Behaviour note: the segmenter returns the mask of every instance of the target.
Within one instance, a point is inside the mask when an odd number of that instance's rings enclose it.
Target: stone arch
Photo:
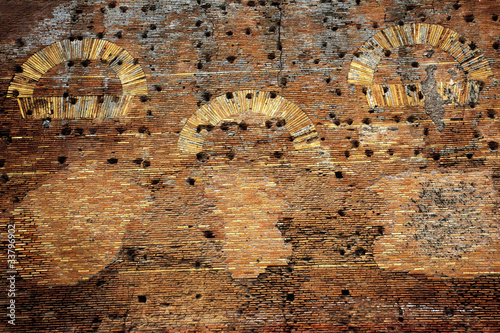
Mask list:
[[[467,76],[468,80],[464,82],[437,82],[437,90],[442,96],[447,95],[450,103],[464,103],[477,102],[482,81],[493,74],[487,60],[479,49],[463,36],[452,30],[439,25],[420,23],[413,23],[400,26],[392,26],[377,33],[360,47],[357,52],[357,57],[352,60],[348,76],[348,84],[368,86],[367,93],[368,102],[372,107],[379,106],[400,106],[423,105],[422,89],[420,83],[410,84],[394,84],[372,85],[375,71],[386,50],[407,46],[425,44],[440,48],[454,58]]]
[[[232,115],[237,115],[247,112],[251,112],[265,115],[271,117],[281,118],[285,120],[285,127],[292,137],[294,146],[296,150],[320,146],[318,136],[314,125],[306,114],[295,104],[273,93],[255,90],[242,90],[232,93],[227,93],[216,98],[196,111],[188,120],[181,131],[178,143],[178,148],[182,151],[190,153],[197,153],[202,151],[203,145],[207,132],[198,130],[200,125],[210,125],[215,126]]]
[[[50,117],[55,118],[111,118],[125,115],[133,97],[139,95],[147,95],[146,75],[135,58],[123,48],[113,43],[101,39],[85,38],[83,39],[65,40],[54,43],[37,52],[21,65],[22,72],[15,75],[9,86],[7,96],[13,98],[17,98],[23,118],[29,117],[36,118]],[[72,96],[71,104],[68,97],[43,97],[37,98],[33,96],[36,85],[45,73],[59,64],[72,60],[97,60],[107,64],[116,74],[122,84],[122,96],[109,95],[99,96]]]

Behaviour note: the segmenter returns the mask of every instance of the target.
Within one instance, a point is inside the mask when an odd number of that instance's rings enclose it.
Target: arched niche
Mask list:
[[[81,40],[65,40],[54,43],[37,52],[20,66],[21,70],[14,77],[8,88],[8,97],[17,98],[21,113],[23,118],[112,118],[125,115],[134,96],[147,95],[147,87],[145,74],[135,58],[124,49],[116,44],[100,39],[85,38]],[[105,62],[116,74],[122,84],[122,95],[78,96],[34,97],[34,91],[37,84],[44,74],[59,64],[69,61],[86,61],[84,60]]]
[[[451,82],[437,82],[437,92],[445,98],[448,102],[461,104],[476,103],[483,83],[481,82],[493,74],[487,60],[479,49],[471,42],[457,32],[439,25],[419,23],[401,25],[393,26],[380,31],[362,45],[356,53],[351,63],[348,78],[350,84],[365,86],[368,104],[372,107],[379,106],[415,106],[424,105],[425,97],[422,92],[421,84],[417,82],[408,84],[373,84],[374,74],[380,61],[385,55],[387,50],[392,50],[403,46],[422,45],[429,45],[441,49],[449,54],[460,66],[468,80]]]
[[[285,123],[284,126],[288,131],[293,139],[294,146],[297,150],[320,146],[317,132],[314,125],[306,114],[295,104],[273,93],[255,90],[242,90],[232,93],[228,93],[216,98],[196,111],[187,121],[180,134],[178,145],[179,150],[188,153],[198,153],[202,151],[207,133],[205,130],[200,130],[200,127],[209,125],[216,126],[231,116],[249,112],[265,115],[271,117],[284,119]]]

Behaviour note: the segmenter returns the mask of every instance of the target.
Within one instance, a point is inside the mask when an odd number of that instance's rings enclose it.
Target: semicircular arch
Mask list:
[[[243,90],[222,95],[216,98],[196,111],[188,120],[181,131],[178,143],[178,149],[188,153],[198,153],[202,151],[207,133],[207,131],[199,131],[200,126],[207,125],[216,126],[231,116],[242,114],[248,112],[265,115],[270,117],[283,119],[285,122],[284,126],[290,134],[293,139],[293,143],[296,150],[304,149],[319,146],[319,139],[314,125],[309,118],[298,106],[282,97],[269,92],[254,90]]]
[[[52,116],[56,118],[80,118],[113,117],[125,114],[133,96],[142,95],[148,95],[146,77],[142,68],[131,54],[120,46],[102,39],[86,38],[80,40],[63,40],[52,44],[35,53],[19,67],[23,70],[16,73],[8,88],[7,97],[17,98],[23,118],[33,115],[36,119],[46,116]],[[122,96],[73,96],[73,102],[68,104],[65,97],[48,97],[34,98],[34,91],[37,84],[44,74],[61,63],[74,60],[81,61],[100,61],[107,64],[116,74],[122,86]]]

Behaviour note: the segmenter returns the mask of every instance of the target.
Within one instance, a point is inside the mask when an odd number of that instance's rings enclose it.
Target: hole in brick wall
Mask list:
[[[352,147],[354,148],[358,148],[359,146],[359,141],[357,139],[353,139],[351,142]]]
[[[235,63],[233,62],[237,59],[236,58],[235,56],[229,56],[225,59],[230,63]]]
[[[336,116],[334,112],[332,111],[330,112],[329,113],[329,117],[332,119],[334,119]]]
[[[318,59],[316,59],[312,62],[314,62],[314,64],[319,64],[320,60]]]
[[[104,96],[100,95],[99,97],[98,95],[97,102],[97,103],[102,104],[104,101]]]
[[[86,59],[88,60],[83,60],[81,63],[82,66],[84,67],[88,67],[90,64],[90,60]]]
[[[338,54],[339,58],[344,58],[346,54],[346,52],[340,51]]]
[[[355,252],[355,256],[358,257],[362,256],[366,254],[366,250],[363,248],[357,248]]]
[[[91,128],[89,131],[91,135],[95,135],[97,133],[97,129],[95,128]]]
[[[148,96],[143,95],[143,96],[140,97],[140,101],[144,103],[148,101],[149,100]]]
[[[17,38],[15,44],[16,42],[16,46],[21,47],[22,47],[26,44],[24,42],[21,38]]]
[[[270,94],[270,98],[274,99],[275,97],[276,99],[277,95],[275,92],[271,92]]]
[[[415,149],[414,151],[414,155],[417,156],[420,154],[420,150],[419,149]]]
[[[419,63],[416,61],[412,62],[411,61],[411,66],[414,68],[418,68],[419,67]]]
[[[342,217],[346,216],[345,215],[345,211],[341,210],[338,210],[338,215]]]
[[[147,299],[148,298],[144,295],[139,295],[138,298],[138,302],[145,303]]]
[[[143,161],[143,159],[142,158],[138,158],[132,161],[135,162],[133,163],[140,165]]]
[[[238,124],[239,128],[242,130],[247,130],[248,126],[243,120],[242,122]]]
[[[417,119],[418,118],[413,115],[411,115],[407,117],[407,122],[412,123],[416,121]]]
[[[72,131],[70,127],[64,127],[63,129],[62,127],[61,134],[62,135],[66,136],[71,134]]]
[[[250,35],[251,33],[251,29],[249,28],[247,28],[244,30],[246,35]]]
[[[197,20],[195,24],[197,26],[195,27],[200,27],[201,26],[203,22],[201,20]]]
[[[458,10],[461,6],[458,2],[456,3],[452,6],[454,8],[452,9]]]
[[[120,6],[120,9],[122,13],[125,13],[128,9],[128,7],[126,6]]]
[[[248,93],[246,96],[247,99],[252,99],[253,98],[253,94],[252,93]]]
[[[272,60],[276,58],[276,56],[274,52],[272,52],[268,54],[267,57],[268,59]]]
[[[1,178],[2,180],[2,182],[7,183],[10,179],[8,175],[6,174],[2,174]]]
[[[387,154],[391,156],[394,155],[394,150],[392,149],[388,149],[387,152]]]
[[[337,88],[335,91],[335,92],[337,96],[341,96],[342,94],[341,90]]]
[[[325,81],[328,85],[331,81],[331,78],[326,78]]]
[[[372,26],[375,30],[376,29],[379,27],[379,24],[376,22],[373,22]]]
[[[113,157],[113,158],[106,159],[108,160],[106,161],[110,164],[117,164],[118,160],[119,159]]]
[[[208,154],[203,152],[200,152],[196,154],[197,160],[204,163],[205,161],[206,163],[209,159],[209,155]]]
[[[281,118],[277,120],[276,125],[278,127],[282,127],[286,125],[286,120],[283,118]]]
[[[365,118],[361,121],[365,124],[368,125],[371,123],[371,119],[369,118]]]
[[[473,153],[467,153],[466,156],[468,159],[472,159],[473,155]]]
[[[161,179],[155,179],[151,181],[152,186],[153,185],[155,185],[159,184],[160,180]]]
[[[208,102],[209,102],[212,96],[212,94],[208,92],[205,92],[202,97],[203,97],[204,100]]]
[[[213,232],[209,230],[205,230],[204,232],[203,230],[204,237],[207,238],[215,238],[215,236]]]
[[[476,103],[472,101],[470,103],[469,101],[469,105],[471,108],[475,108],[476,107]]]
[[[190,177],[188,177],[187,180],[186,180],[189,185],[195,185],[195,179],[194,179]]]
[[[395,115],[393,118],[393,120],[397,123],[399,123],[401,120],[401,116],[399,115]]]
[[[256,5],[255,1],[248,1],[247,4],[247,6],[252,7],[256,6]]]
[[[227,156],[229,160],[233,160],[235,156],[235,153],[233,152],[229,152],[225,155]]]
[[[280,80],[280,84],[284,87],[286,87],[287,83],[288,83],[288,79],[286,77],[282,77]]]
[[[266,128],[270,129],[271,127],[272,129],[272,122],[270,120],[266,120],[265,124]]]
[[[474,16],[473,14],[468,14],[464,16],[464,20],[468,23],[469,23],[473,22],[475,17]]]
[[[399,21],[398,24],[400,26],[404,26],[404,22],[403,21]]]
[[[474,42],[470,42],[469,44],[469,48],[472,50],[474,50],[478,47],[477,46]]]
[[[197,131],[198,133],[205,129],[206,130],[209,132],[213,130],[214,128],[214,126],[210,124],[206,125],[198,125],[197,127]]]
[[[59,156],[58,158],[58,162],[61,164],[63,164],[67,159],[67,157],[65,156]]]
[[[459,42],[463,44],[463,43],[467,42],[466,41],[465,37],[461,36],[460,38],[459,36]]]
[[[146,31],[142,33],[141,36],[144,40],[145,39],[148,37],[148,32]]]
[[[357,51],[355,53],[354,51],[354,55],[357,59],[358,58],[361,56],[361,52]]]
[[[350,291],[346,289],[343,289],[341,292],[342,295],[345,296],[350,295]]]
[[[499,146],[498,142],[493,141],[489,141],[488,144],[489,148],[492,150],[497,150]]]
[[[211,31],[206,31],[205,34],[206,37],[210,37],[212,35]]]
[[[143,160],[142,167],[144,168],[148,168],[151,164],[151,162],[147,160],[145,160],[144,162]]]
[[[68,98],[69,96],[69,92],[67,91],[66,90],[63,94],[63,98]]]
[[[495,110],[491,109],[487,109],[487,114],[490,119],[495,119],[496,115],[497,112]]]
[[[20,65],[16,65],[15,68],[14,67],[16,73],[23,73],[23,69]]]
[[[432,152],[430,155],[432,159],[436,160],[435,161],[439,160],[441,156],[440,155],[440,154],[436,152]]]
[[[492,17],[492,20],[496,22],[497,20],[498,22],[498,15],[496,14],[494,14],[490,17]]]
[[[74,62],[70,60],[70,61],[67,62],[67,66],[70,67],[74,66]]]
[[[0,159],[0,168],[4,167],[5,165],[6,160],[4,159]]]
[[[227,100],[228,99],[232,99],[234,96],[232,92],[227,92],[226,95]]]
[[[369,157],[373,156],[374,152],[372,151],[374,150],[368,149],[365,150],[365,154],[368,158]]]
[[[231,31],[227,31],[226,34],[228,36],[232,36],[233,34],[233,32]]]
[[[280,158],[284,155],[284,153],[279,151],[275,151],[273,154],[273,156],[279,159]]]
[[[121,39],[123,36],[123,32],[122,31],[118,31],[115,35],[115,37],[118,37],[116,38]]]
[[[340,179],[343,178],[343,174],[342,171],[336,171],[335,174],[336,178]]]
[[[293,302],[295,298],[294,294],[292,293],[288,293],[287,296],[287,301]]]
[[[161,86],[157,85],[155,85],[155,89],[157,92],[161,92],[162,90]]]
[[[341,123],[339,119],[336,119],[332,122],[337,126],[339,126]]]
[[[350,152],[348,151],[344,151],[344,156],[347,158],[351,157],[350,156]]]
[[[200,62],[198,62],[197,67],[197,69],[202,69],[203,68],[203,64]]]
[[[492,45],[493,49],[498,50],[500,45],[498,42],[494,42]]]
[[[138,128],[138,132],[141,134],[143,134],[147,132],[148,130],[149,129],[145,126],[142,126]]]
[[[196,299],[199,299],[203,296],[200,294],[196,294],[195,298],[196,296]]]

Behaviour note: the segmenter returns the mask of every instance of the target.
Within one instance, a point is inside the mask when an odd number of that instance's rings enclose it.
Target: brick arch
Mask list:
[[[357,51],[358,56],[351,61],[348,77],[349,84],[368,86],[367,93],[368,103],[372,106],[399,106],[422,105],[421,88],[419,83],[411,84],[396,84],[372,85],[375,71],[384,54],[384,51],[404,46],[419,45],[429,45],[440,48],[454,58],[467,75],[468,80],[464,82],[439,82],[437,89],[440,94],[451,93],[454,97],[449,102],[463,103],[477,102],[480,86],[479,80],[483,80],[492,75],[491,69],[487,60],[479,49],[471,46],[471,42],[457,32],[439,25],[419,23],[413,23],[400,26],[392,26],[379,32],[363,44]]]
[[[123,48],[111,42],[99,39],[85,38],[81,40],[65,40],[54,43],[37,52],[21,65],[22,72],[15,75],[9,86],[7,97],[17,98],[23,118],[29,117],[36,118],[50,117],[57,118],[107,118],[119,116],[126,114],[133,96],[148,94],[145,74],[140,65],[138,65],[134,57]],[[33,96],[35,88],[42,76],[57,65],[70,60],[89,60],[100,61],[107,64],[116,74],[122,84],[122,96],[73,96],[73,103],[69,103],[68,97],[43,97],[37,98]]]
[[[296,150],[320,146],[319,145],[318,135],[314,125],[306,114],[295,104],[273,93],[255,90],[243,90],[222,95],[216,98],[196,111],[188,120],[181,131],[178,143],[178,148],[182,151],[190,153],[197,153],[202,151],[203,145],[207,132],[198,130],[198,126],[203,125],[210,125],[215,126],[231,116],[248,112],[252,112],[258,114],[263,114],[270,117],[281,118],[285,120],[285,127],[292,137],[294,146]]]

